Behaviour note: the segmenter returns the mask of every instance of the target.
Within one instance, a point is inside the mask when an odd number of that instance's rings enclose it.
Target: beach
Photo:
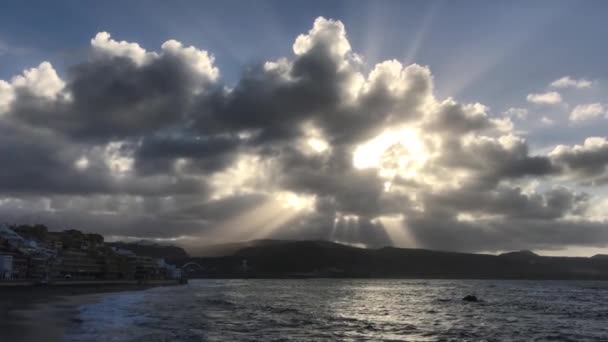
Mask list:
[[[105,293],[114,292],[144,290],[154,286],[148,285],[104,285],[102,286],[38,286],[0,287],[0,328],[3,340],[17,342],[62,341],[65,331],[72,325],[76,325],[80,323],[77,317],[80,306],[98,301]]]

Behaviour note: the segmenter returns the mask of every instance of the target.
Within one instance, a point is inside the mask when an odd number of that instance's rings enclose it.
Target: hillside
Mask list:
[[[189,257],[188,253],[180,247],[169,245],[162,245],[143,241],[141,242],[115,242],[105,243],[109,246],[129,250],[137,255],[158,258],[163,258],[167,260],[182,259]]]
[[[268,239],[258,239],[249,241],[241,242],[214,244],[205,245],[193,247],[194,246],[185,246],[186,249],[190,255],[198,257],[218,257],[231,256],[246,248],[253,247],[266,246],[276,244],[282,244],[289,241]]]
[[[198,270],[192,275],[206,277],[367,277],[392,278],[489,278],[512,279],[608,279],[608,260],[600,258],[562,257],[543,257],[528,251],[512,252],[497,256],[493,255],[435,251],[430,250],[387,247],[378,249],[365,249],[324,241],[279,241],[274,239],[272,243],[247,243],[230,255],[219,257],[203,257],[182,259],[182,264],[192,260],[204,267],[203,271]]]

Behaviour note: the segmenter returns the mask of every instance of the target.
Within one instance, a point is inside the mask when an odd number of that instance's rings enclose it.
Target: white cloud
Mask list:
[[[213,65],[214,57],[204,50],[199,50],[192,46],[184,47],[181,42],[174,40],[169,40],[163,43],[161,47],[164,53],[176,56],[189,65],[197,72],[201,75],[207,77],[211,80],[216,80],[219,76],[219,69]]]
[[[64,88],[65,84],[57,74],[51,63],[44,61],[38,67],[25,70],[22,75],[17,76],[11,81],[14,88],[27,88],[31,93],[35,95],[52,99],[56,98],[59,92]]]
[[[404,67],[401,63],[396,60],[389,60],[376,64],[374,68],[369,74],[367,81],[364,86],[364,91],[368,92],[372,90],[381,83],[393,96],[401,96],[407,92],[412,90],[412,88],[417,86],[420,79],[431,79],[431,73],[428,67],[412,64]]]
[[[90,163],[89,159],[85,156],[81,156],[79,159],[74,162],[74,166],[77,170],[82,171],[83,171],[87,170],[90,164]]]
[[[509,117],[505,117],[501,118],[491,119],[490,121],[495,124],[498,131],[503,132],[509,132],[513,131],[514,127],[514,125],[512,121]]]
[[[134,160],[129,151],[126,151],[124,142],[114,141],[107,144],[104,151],[104,156],[105,162],[108,168],[116,175],[121,175],[130,171],[133,170]],[[88,161],[87,166],[88,168]]]
[[[176,40],[168,40],[161,45],[162,55],[155,52],[148,52],[137,43],[122,41],[118,41],[111,39],[111,34],[107,32],[99,32],[91,41],[93,51],[103,56],[118,57],[125,57],[131,59],[136,65],[140,66],[144,65],[164,55],[173,56],[192,68],[193,71],[214,82],[218,78],[220,73],[218,68],[213,65],[215,59],[211,54],[204,50],[200,50],[192,46],[184,47],[182,43]]]
[[[522,108],[510,108],[502,114],[504,114],[504,115],[517,118],[521,120],[525,120],[529,113],[528,109]]]
[[[527,101],[532,103],[539,104],[557,104],[562,102],[562,99],[561,95],[557,92],[552,91],[552,92],[541,93],[537,94],[529,94],[527,97]]]
[[[150,60],[154,55],[153,53],[149,53],[138,44],[125,41],[118,41],[111,39],[111,34],[107,32],[99,32],[91,41],[91,45],[95,51],[104,55],[119,57],[125,57],[129,58],[138,65],[141,66]]]
[[[60,78],[53,67],[50,62],[44,61],[37,67],[24,70],[22,75],[18,75],[12,78],[11,83],[0,80],[0,114],[9,111],[11,103],[16,99],[16,90],[20,89],[24,90],[33,95],[43,97],[52,100],[56,99],[65,86],[65,82]]]
[[[590,153],[597,152],[608,149],[608,139],[601,137],[589,137],[585,139],[582,145],[576,145],[572,146],[566,145],[556,145],[553,149],[548,155],[553,158],[557,158],[563,155],[571,154],[574,155],[581,155],[586,153]],[[578,159],[577,162],[581,162]]]
[[[578,79],[574,79],[569,76],[566,76],[556,80],[549,85],[556,88],[587,88],[591,87],[592,83],[591,81],[582,78],[577,80]]]
[[[550,125],[554,124],[554,120],[553,120],[546,116],[543,116],[541,119],[541,123],[545,125]]]
[[[603,104],[599,103],[591,103],[589,104],[577,105],[572,111],[569,117],[570,121],[583,121],[593,119],[601,116],[605,114],[608,110]]]
[[[583,145],[577,144],[573,146],[563,145],[558,145],[547,155],[554,157],[564,154],[569,153],[579,153],[599,151],[608,148],[608,140],[603,137],[589,137],[584,140]]]
[[[10,105],[15,98],[15,96],[13,88],[10,83],[6,82],[7,81],[0,80],[0,114],[4,113],[8,111],[10,107]]]
[[[293,50],[296,55],[302,55],[309,51],[314,45],[320,42],[324,43],[336,57],[342,57],[352,50],[350,44],[346,36],[346,31],[342,22],[324,18],[325,17],[318,17],[315,21],[311,30],[309,30],[308,34],[302,34],[297,37],[293,45]]]

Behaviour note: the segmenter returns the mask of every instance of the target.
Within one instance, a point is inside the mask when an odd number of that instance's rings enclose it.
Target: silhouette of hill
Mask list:
[[[366,277],[393,278],[485,278],[508,279],[608,279],[608,259],[603,258],[563,257],[549,257],[539,256],[530,251],[509,252],[498,256],[494,255],[436,251],[431,250],[388,247],[373,249],[359,248],[326,241],[296,241],[264,240],[260,242],[253,241],[240,244],[228,244],[232,253],[219,257],[203,257],[182,259],[182,264],[188,261],[194,261],[202,266],[204,270],[194,272],[191,276],[212,277]]]
[[[529,250],[520,250],[522,251],[518,251],[503,253],[499,255],[499,256],[503,258],[507,258],[516,260],[529,261],[533,260],[539,257],[540,256],[536,254]]]
[[[137,242],[111,242],[106,244],[112,247],[129,250],[137,255],[155,258],[163,258],[166,260],[182,259],[190,257],[188,254],[183,248],[171,245],[163,245],[145,241],[141,241]]]
[[[253,247],[284,243],[289,241],[284,240],[262,239],[248,241],[218,244],[214,244],[192,247],[186,247],[186,248],[190,255],[201,257],[217,257],[230,256],[235,254],[241,250],[249,247]]]

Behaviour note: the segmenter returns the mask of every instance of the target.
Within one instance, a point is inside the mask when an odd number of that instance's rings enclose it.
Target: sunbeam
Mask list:
[[[337,213],[334,219],[334,222],[329,236],[329,240],[336,242],[338,241],[343,242],[348,242],[350,243],[358,241],[360,226],[359,217],[355,215],[351,215],[339,213]]]
[[[423,44],[426,40],[430,29],[432,24],[439,5],[439,1],[433,1],[430,5],[422,21],[422,23],[417,32],[414,39],[409,46],[405,54],[404,65],[408,65],[412,63],[415,63],[419,52]]]
[[[391,241],[393,246],[400,247],[410,247],[408,248],[416,247],[416,243],[415,239],[404,224],[404,220],[403,216],[399,215],[400,216],[383,216],[378,219]]]
[[[245,241],[253,239],[259,239],[271,236],[289,222],[301,215],[311,211],[314,205],[314,197],[300,195],[290,192],[280,192],[268,197],[264,202],[229,219],[217,225],[211,230],[203,235],[206,238],[215,241]]]

